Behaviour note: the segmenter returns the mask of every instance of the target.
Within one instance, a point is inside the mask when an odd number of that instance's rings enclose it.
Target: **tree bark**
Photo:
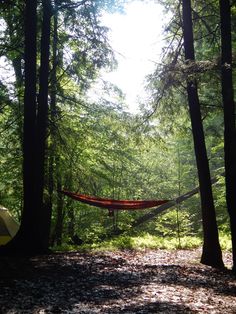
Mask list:
[[[26,0],[25,5],[25,14],[24,18],[25,26],[25,48],[24,52],[25,62],[25,79],[24,102],[24,112],[23,135],[23,189],[24,193],[23,208],[20,227],[16,236],[5,246],[0,249],[3,254],[31,254],[34,249],[39,246],[39,238],[37,232],[39,228],[39,213],[35,205],[35,169],[36,162],[35,158],[36,132],[36,100],[37,72],[36,68],[37,52],[37,0]]]
[[[1,248],[2,254],[25,255],[29,255],[43,253],[48,250],[48,232],[50,219],[48,213],[43,205],[44,171],[45,146],[47,123],[47,111],[49,60],[50,26],[50,10],[48,1],[43,1],[43,18],[42,29],[41,52],[41,60],[38,105],[37,104],[37,8],[37,0],[26,0],[25,13],[25,80],[24,103],[23,147],[23,179],[24,199],[21,223],[18,234],[7,245]]]
[[[230,0],[219,0],[220,7],[221,29],[221,73],[222,93],[224,116],[224,142],[225,164],[226,199],[227,207],[230,219],[231,235],[232,239],[233,269],[234,273],[236,273],[236,139],[235,116],[234,94],[232,72],[232,49],[231,26],[231,15]]]
[[[51,22],[51,16],[52,10],[51,5],[51,1],[44,0],[42,1],[43,9],[42,31],[41,40],[41,44],[40,48],[41,52],[40,66],[39,79],[39,87],[38,106],[36,124],[36,143],[37,141],[36,150],[36,168],[35,187],[36,185],[35,194],[35,206],[40,214],[40,227],[37,231],[39,236],[41,240],[41,245],[43,249],[47,249],[49,244],[50,225],[51,217],[51,213],[48,207],[43,202],[44,181],[45,173],[45,169],[46,141],[48,122],[48,95],[49,73],[50,40]]]
[[[50,96],[50,122],[49,127],[50,137],[50,142],[48,145],[48,191],[49,196],[48,205],[48,209],[52,214],[53,202],[53,198],[55,181],[55,171],[56,167],[60,169],[59,164],[59,158],[56,157],[56,138],[55,140],[56,134],[55,130],[56,124],[56,117],[57,113],[56,107],[57,99],[56,95],[57,85],[57,75],[58,53],[58,21],[57,10],[55,6],[54,10],[53,23],[52,49],[52,67],[50,79],[51,83]],[[51,242],[55,242],[53,238]],[[56,7],[56,0],[55,5]]]
[[[22,242],[27,241],[29,246],[34,245],[37,236],[35,232],[38,221],[38,213],[34,207],[34,196],[35,188],[33,183],[35,180],[35,149],[36,135],[35,130],[36,108],[36,84],[37,86],[36,71],[37,45],[37,0],[29,1],[26,1],[25,16],[25,81],[24,104],[24,113],[23,136],[23,175],[24,195],[23,210],[21,224],[19,234],[23,234]]]
[[[187,81],[187,90],[189,109],[191,122],[195,153],[198,172],[200,192],[201,199],[202,219],[204,240],[201,261],[204,264],[219,268],[223,268],[224,266],[222,258],[222,254],[219,241],[215,210],[211,185],[211,180],[204,135],[198,93],[196,80],[192,79]],[[185,58],[186,62],[194,62],[195,58],[192,21],[191,8],[191,0],[182,0],[183,10],[183,28],[184,42]]]
[[[63,211],[63,199],[62,194],[58,192],[57,202],[56,215],[56,219],[54,232],[53,239],[53,246],[56,242],[56,245],[61,245],[62,243],[63,225],[64,216]],[[60,181],[58,177],[57,187],[59,192],[62,187],[62,186]]]

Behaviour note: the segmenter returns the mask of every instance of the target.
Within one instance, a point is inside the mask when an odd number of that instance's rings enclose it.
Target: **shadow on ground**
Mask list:
[[[6,314],[21,313],[196,313],[200,313],[204,304],[211,309],[216,308],[215,312],[225,310],[227,300],[220,305],[213,297],[207,304],[204,300],[199,306],[194,306],[200,297],[206,300],[206,292],[209,291],[209,295],[213,294],[218,298],[234,297],[236,293],[236,286],[229,273],[220,272],[197,264],[181,265],[181,261],[173,260],[174,264],[167,265],[159,264],[154,266],[150,256],[150,264],[146,259],[144,264],[141,259],[136,263],[128,254],[124,255],[113,253],[98,253],[94,254],[78,253],[58,254],[28,259],[17,259],[1,258],[0,263],[1,276],[0,281],[0,313]],[[234,312],[236,305],[230,304]]]

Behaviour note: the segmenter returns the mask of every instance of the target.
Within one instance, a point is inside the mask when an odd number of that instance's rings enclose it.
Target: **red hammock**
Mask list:
[[[132,210],[149,208],[157,206],[165,203],[169,201],[170,200],[116,200],[104,198],[92,197],[87,195],[79,194],[67,191],[68,190],[62,190],[61,192],[66,195],[76,200],[90,205],[108,209],[111,215],[113,210]]]

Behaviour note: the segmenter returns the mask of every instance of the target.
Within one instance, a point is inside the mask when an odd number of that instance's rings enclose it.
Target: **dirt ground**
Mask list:
[[[43,313],[148,313],[236,313],[236,281],[230,272],[222,272],[200,264],[200,250],[177,250],[173,251],[161,250],[131,251],[84,253],[79,252],[67,253],[59,253],[31,258],[12,259],[6,258],[0,258],[0,314],[22,313],[26,314]],[[230,266],[231,257],[229,253],[223,255],[226,266]]]

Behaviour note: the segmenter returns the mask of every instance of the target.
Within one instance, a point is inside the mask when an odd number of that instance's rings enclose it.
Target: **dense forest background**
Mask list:
[[[27,213],[31,212],[29,221],[21,227],[27,230],[30,220],[33,224],[28,236],[38,223],[38,230],[49,229],[49,246],[74,245],[75,234],[82,244],[95,245],[121,231],[138,238],[144,247],[143,239],[149,240],[153,237],[161,244],[164,238],[178,247],[201,243],[203,236],[201,202],[198,194],[162,213],[150,221],[133,228],[133,223],[148,211],[120,211],[110,218],[107,211],[76,202],[59,193],[63,188],[86,194],[117,199],[175,199],[199,185],[196,161],[196,144],[193,140],[193,128],[186,85],[197,86],[203,128],[211,178],[216,178],[218,182],[213,185],[214,203],[222,248],[230,248],[226,240],[230,235],[230,225],[227,211],[224,179],[225,161],[224,118],[222,100],[222,44],[221,1],[183,1],[183,6],[187,3],[192,4],[191,12],[194,42],[194,59],[186,56],[186,38],[181,1],[158,1],[172,18],[164,28],[165,42],[161,59],[156,60],[156,70],[147,77],[146,89],[149,96],[149,103],[140,103],[140,114],[128,112],[123,92],[116,86],[103,81],[96,103],[88,96],[93,85],[100,77],[102,69],[111,69],[117,65],[108,38],[109,29],[100,23],[103,11],[121,11],[126,1],[99,0],[67,1],[48,1],[1,1],[0,30],[0,46],[2,74],[0,84],[0,170],[1,174],[0,189],[0,203],[9,209],[18,220],[27,220]],[[226,1],[231,9],[232,48],[234,52],[236,40],[236,3]],[[32,105],[27,98],[31,92],[34,79],[34,112],[29,116]],[[120,245],[132,245],[131,240],[124,237]],[[42,203],[39,195],[33,194],[41,189],[43,193]],[[232,75],[234,79],[234,56],[233,52]],[[27,203],[27,195],[32,195],[32,200]],[[40,217],[40,209],[44,217]],[[43,222],[47,220],[47,228]]]

